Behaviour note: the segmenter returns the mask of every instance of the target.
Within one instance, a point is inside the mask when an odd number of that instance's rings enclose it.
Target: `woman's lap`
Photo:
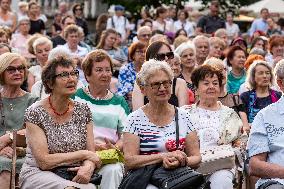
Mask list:
[[[68,186],[72,186],[77,187],[81,189],[97,189],[95,188],[97,187],[92,184],[81,184],[66,180],[49,171],[39,171],[39,172],[32,174],[31,174],[24,179],[21,186],[22,189],[32,189],[36,188],[47,189],[51,189],[64,188]]]

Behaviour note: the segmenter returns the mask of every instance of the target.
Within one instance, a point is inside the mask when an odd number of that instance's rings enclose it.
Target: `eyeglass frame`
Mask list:
[[[75,76],[78,80],[79,76],[79,70],[76,69],[70,72],[67,72],[65,71],[58,74],[54,75],[54,78],[57,78],[58,77],[63,80],[68,80],[70,77],[71,75],[74,79]],[[75,75],[72,75],[73,74]]]
[[[171,52],[163,53],[158,53],[155,55],[155,59],[159,61],[164,61],[166,57],[169,59],[174,59],[174,52],[170,51]],[[164,56],[161,58],[159,58],[159,56]]]

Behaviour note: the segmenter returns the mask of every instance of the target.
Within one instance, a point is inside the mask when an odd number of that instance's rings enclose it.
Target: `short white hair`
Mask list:
[[[201,40],[205,40],[208,44],[210,47],[209,38],[203,35],[199,35],[197,36],[193,39],[194,46],[195,45],[196,45],[197,42]]]
[[[68,49],[63,46],[57,46],[56,48],[52,49],[49,53],[48,57],[48,61],[51,61],[57,58],[58,57],[71,57],[72,55]]]
[[[137,32],[138,37],[140,35],[142,31],[149,30],[151,32],[152,31],[150,27],[148,26],[143,26],[139,28]]]
[[[146,85],[149,78],[155,74],[159,71],[164,71],[168,76],[170,80],[173,80],[174,76],[174,75],[171,68],[167,62],[163,61],[159,61],[154,59],[149,59],[151,60],[144,62],[141,68],[141,69],[137,75],[137,83],[139,86],[143,86]]]
[[[180,57],[184,51],[188,49],[194,50],[193,51],[195,56],[196,54],[196,52],[194,44],[190,41],[186,42],[185,42],[180,45],[176,48],[174,52],[178,54]]]
[[[284,78],[284,59],[283,59],[279,61],[278,62],[275,67],[274,70],[274,75],[275,75],[277,79],[279,79],[283,80]]]
[[[50,40],[46,37],[40,37],[34,41],[32,46],[35,53],[36,53],[36,48],[38,45],[47,44],[52,48],[53,46],[51,40]]]
[[[213,57],[210,58],[205,60],[204,63],[205,64],[206,64],[210,65],[214,67],[215,65],[219,66],[217,65],[221,65],[225,67],[226,67],[226,64],[220,59]]]

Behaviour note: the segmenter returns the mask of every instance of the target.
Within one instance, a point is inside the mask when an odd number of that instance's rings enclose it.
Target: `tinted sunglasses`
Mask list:
[[[174,54],[171,50],[171,52],[164,53],[160,53],[156,54],[155,59],[159,60],[160,61],[164,61],[166,57],[169,59],[173,59],[174,58]]]

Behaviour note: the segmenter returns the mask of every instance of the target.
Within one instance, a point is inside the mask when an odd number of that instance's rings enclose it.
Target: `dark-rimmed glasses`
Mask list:
[[[150,84],[145,86],[151,86],[151,88],[155,90],[159,90],[162,84],[163,86],[163,87],[167,89],[167,88],[171,87],[172,83],[172,81],[170,80],[164,80],[166,81],[154,82]]]
[[[74,78],[78,78],[79,76],[79,71],[78,70],[74,70],[70,72],[63,72],[59,74],[57,74],[54,76],[55,78],[58,77],[64,80],[68,80],[70,76]]]
[[[23,65],[16,67],[12,66],[8,66],[6,70],[9,74],[13,74],[17,72],[15,71],[21,72],[19,73],[23,73],[26,68],[24,65]]]

